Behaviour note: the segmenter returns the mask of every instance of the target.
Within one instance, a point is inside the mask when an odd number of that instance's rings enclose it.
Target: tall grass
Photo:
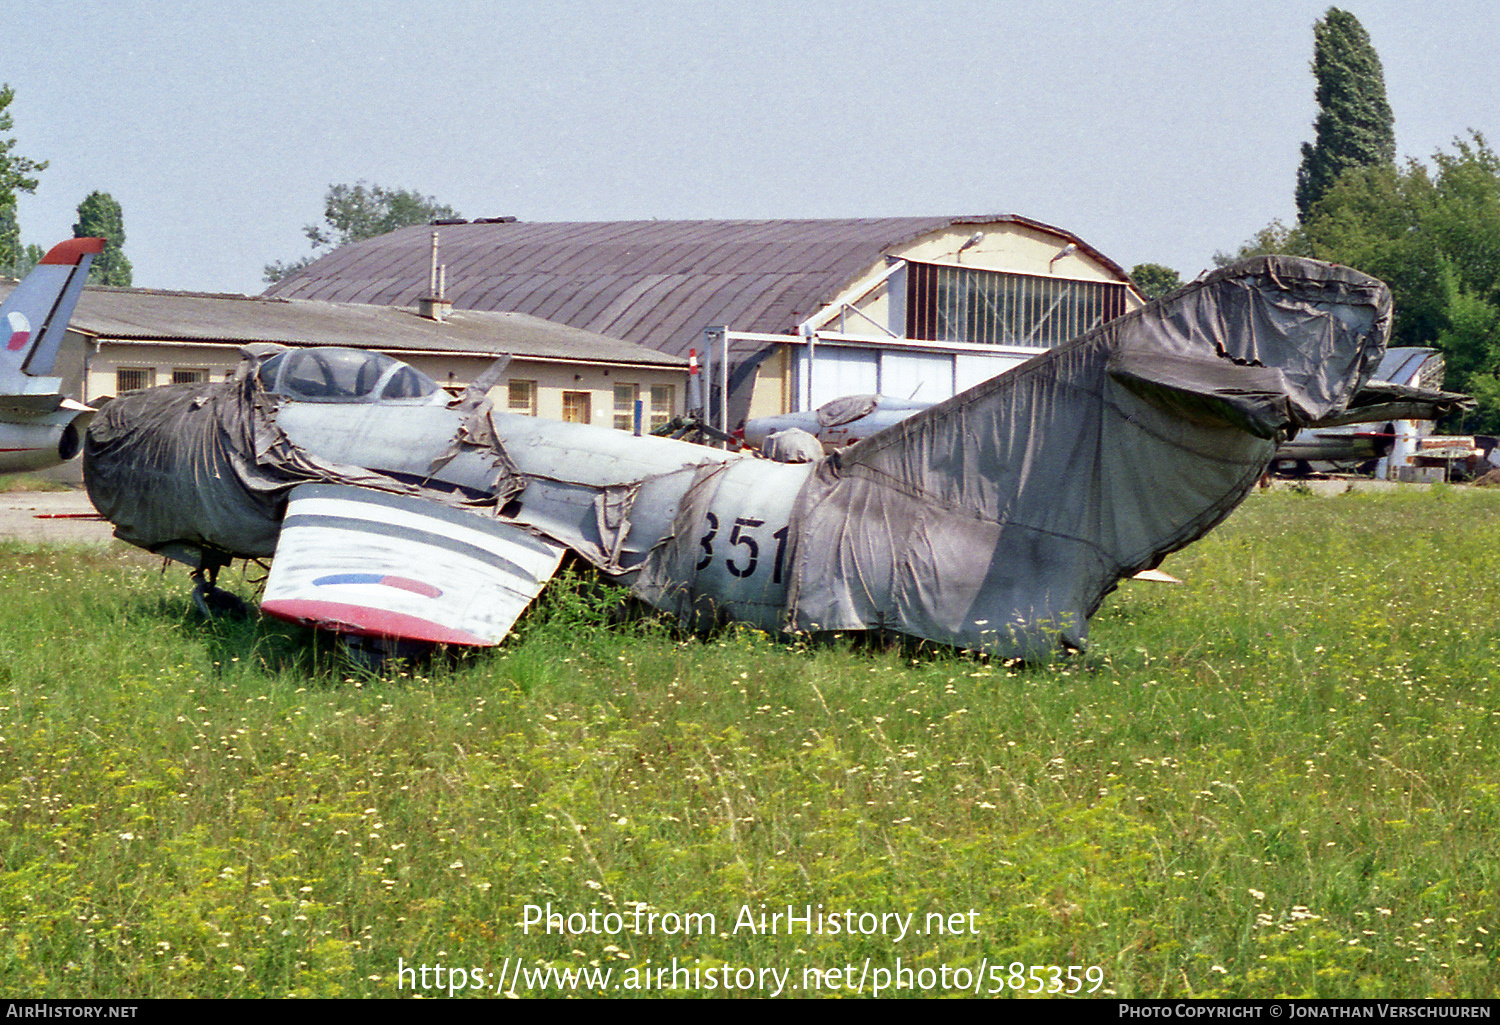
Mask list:
[[[851,970],[817,979],[847,994],[862,967],[928,969],[934,995],[964,979],[1017,996],[1012,964],[1100,967],[1103,994],[1126,996],[1494,996],[1497,990],[1499,780],[1496,495],[1442,490],[1426,493],[1328,498],[1257,494],[1220,529],[1167,563],[1184,586],[1125,582],[1095,617],[1088,652],[1031,667],[950,654],[797,643],[745,630],[682,639],[653,621],[613,625],[606,595],[556,588],[502,649],[369,676],[352,670],[329,644],[273,623],[206,624],[191,611],[185,578],[112,550],[0,549],[0,988],[27,996],[393,996],[412,992],[418,965],[475,970],[463,985],[541,994],[536,986],[498,980],[506,965],[612,968],[610,993],[670,966],[788,971],[792,993],[806,992],[807,968]],[[520,923],[548,902],[556,912],[716,916],[713,933],[546,933]],[[738,916],[766,911],[914,913],[909,934],[746,930]]]

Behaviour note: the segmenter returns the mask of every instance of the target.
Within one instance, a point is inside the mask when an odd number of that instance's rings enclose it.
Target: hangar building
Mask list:
[[[268,288],[267,296],[407,306],[432,293],[434,263],[444,266],[446,298],[458,309],[515,311],[620,338],[680,357],[694,349],[716,363],[709,378],[728,383],[730,426],[744,418],[814,407],[833,397],[867,391],[939,401],[1144,302],[1123,269],[1072,233],[1022,216],[992,216],[821,220],[522,223],[512,218],[412,227],[344,247]]]

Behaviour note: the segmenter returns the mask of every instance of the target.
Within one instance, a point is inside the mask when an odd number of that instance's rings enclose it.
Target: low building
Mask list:
[[[731,395],[726,420],[811,408],[840,395],[871,392],[938,401],[1144,303],[1125,271],[1072,233],[1017,215],[827,220],[525,223],[510,219],[407,228],[342,248],[272,286],[267,296],[409,305],[432,290],[435,244],[446,271],[447,295],[457,309],[517,311],[608,334],[680,357],[697,348],[716,386]]]
[[[518,413],[632,429],[635,400],[642,400],[647,430],[680,414],[686,391],[686,359],[613,338],[523,314],[470,311],[449,312],[440,321],[410,308],[138,289],[88,288],[79,301],[55,373],[64,378],[66,391],[85,402],[163,384],[224,380],[240,362],[239,347],[255,341],[296,346],[328,345],[377,350],[408,362],[453,391],[464,387],[502,354],[511,354],[499,406]]]

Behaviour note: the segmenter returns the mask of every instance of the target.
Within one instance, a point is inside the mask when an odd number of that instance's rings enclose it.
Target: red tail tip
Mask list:
[[[39,263],[50,264],[75,265],[79,263],[84,255],[91,254],[96,255],[102,252],[106,243],[106,239],[85,237],[70,239],[55,245]]]

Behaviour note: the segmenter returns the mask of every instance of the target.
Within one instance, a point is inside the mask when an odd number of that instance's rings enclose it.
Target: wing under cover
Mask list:
[[[307,484],[292,490],[261,610],[277,618],[347,634],[477,646],[496,645],[557,569],[565,549],[542,541],[511,525],[421,499],[342,485]]]

